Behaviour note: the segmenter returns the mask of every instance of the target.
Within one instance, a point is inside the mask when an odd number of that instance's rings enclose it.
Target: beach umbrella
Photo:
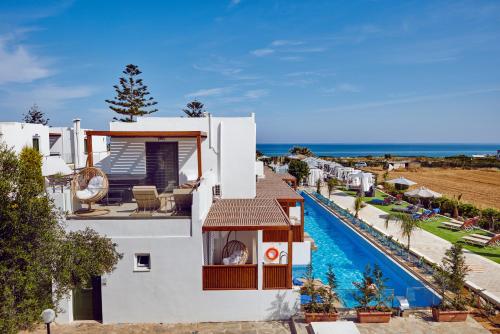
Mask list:
[[[404,177],[401,177],[387,181],[386,182],[386,183],[397,184],[407,186],[411,186],[416,184],[416,182],[410,180]]]
[[[438,198],[442,196],[441,194],[433,191],[425,187],[421,187],[404,193],[405,195],[409,197],[428,198]]]

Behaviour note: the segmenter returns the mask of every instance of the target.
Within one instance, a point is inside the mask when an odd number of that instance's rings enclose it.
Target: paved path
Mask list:
[[[269,321],[271,322],[239,322],[217,323],[179,324],[126,324],[104,325],[97,323],[77,323],[69,325],[52,325],[52,333],[56,334],[144,334],[148,333],[165,334],[282,334],[293,333],[289,322]],[[489,332],[473,319],[469,317],[465,323],[442,323],[432,322],[428,313],[422,315],[416,314],[406,318],[392,318],[389,324],[356,324],[359,330],[363,334],[459,334],[463,333],[472,334],[488,334]],[[296,334],[309,334],[308,327],[304,322],[295,322]],[[22,334],[46,334],[45,327],[40,326],[33,331],[19,333]]]
[[[481,289],[486,294],[500,303],[500,265],[488,259],[464,249],[467,264],[475,269],[468,274],[467,279],[468,283]],[[419,229],[412,234],[410,245],[412,250],[423,255],[430,260],[436,263],[440,263],[445,251],[451,247],[451,243],[431,233],[421,229]],[[365,221],[375,226],[385,233],[392,236],[403,244],[407,245],[407,239],[401,236],[399,225],[394,222],[390,223],[387,229],[385,227],[385,218],[387,213],[373,206],[368,204],[359,213],[359,217]],[[355,198],[348,195],[340,191],[336,191],[331,195],[330,199],[343,208],[353,211]],[[326,196],[327,192],[325,187],[321,192]]]

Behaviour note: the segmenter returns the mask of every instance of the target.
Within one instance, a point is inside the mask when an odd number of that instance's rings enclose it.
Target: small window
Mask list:
[[[37,137],[33,137],[32,141],[32,145],[33,149],[36,149],[34,150],[39,151],[39,138]]]
[[[135,254],[134,263],[134,271],[150,271],[151,267],[150,258],[150,254],[144,253],[140,253],[142,254]]]

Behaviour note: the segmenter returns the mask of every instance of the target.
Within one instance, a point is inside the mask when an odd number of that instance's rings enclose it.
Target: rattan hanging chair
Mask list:
[[[229,238],[231,234],[231,232],[229,232],[227,239],[226,245],[224,247],[222,251],[222,259],[227,258],[236,253],[240,253],[240,260],[236,263],[239,265],[246,264],[246,263],[248,259],[248,250],[245,244],[240,241],[236,240],[237,239],[229,241]]]
[[[89,205],[86,211],[81,211],[81,213],[87,213],[92,212],[92,203],[98,202],[106,196],[109,189],[109,182],[107,176],[101,169],[94,167],[86,167],[77,173],[72,180],[72,194],[80,203]]]

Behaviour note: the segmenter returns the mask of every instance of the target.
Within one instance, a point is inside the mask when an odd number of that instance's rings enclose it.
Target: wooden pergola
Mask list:
[[[197,147],[197,155],[198,179],[201,179],[202,173],[201,139],[207,137],[207,133],[200,131],[113,131],[85,130],[87,147],[87,166],[92,167],[93,165],[92,136],[101,136],[127,138],[191,138],[196,139]]]
[[[276,199],[257,199],[219,199],[212,205],[202,228],[202,232],[221,231],[281,231],[288,234],[287,259],[287,264],[267,264],[263,266],[263,289],[290,289],[292,285],[292,268],[293,234],[288,216]],[[237,287],[232,286],[228,289],[255,289],[257,280],[256,274],[258,264],[251,265],[236,265],[232,266],[206,265],[203,269],[203,275],[204,289],[208,290],[227,289],[229,285],[236,284],[230,280],[225,282],[228,278],[241,279],[241,285]]]

